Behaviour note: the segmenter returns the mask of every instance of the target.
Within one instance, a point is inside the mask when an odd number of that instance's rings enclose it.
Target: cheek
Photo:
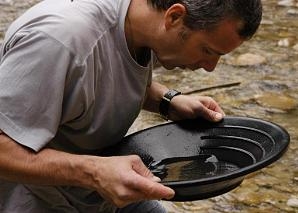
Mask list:
[[[192,64],[196,63],[200,60],[201,60],[202,57],[198,51],[194,51],[194,49],[188,49],[190,50],[185,50],[182,57],[183,57],[187,64]]]
[[[198,61],[202,56],[199,50],[199,48],[195,47],[197,46],[190,44],[192,43],[186,43],[183,47],[182,49],[181,47],[181,55],[183,55],[186,60],[194,62]]]

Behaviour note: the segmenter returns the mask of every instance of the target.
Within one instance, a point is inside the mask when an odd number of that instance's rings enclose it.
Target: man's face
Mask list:
[[[178,28],[169,30],[166,39],[155,52],[159,61],[165,68],[170,69],[177,67],[184,69],[187,68],[193,70],[203,68],[207,71],[213,71],[221,55],[227,54],[242,44],[244,39],[239,37],[237,30],[239,27],[239,21],[231,20],[223,20],[218,27],[211,31],[202,30],[193,31],[182,25]]]

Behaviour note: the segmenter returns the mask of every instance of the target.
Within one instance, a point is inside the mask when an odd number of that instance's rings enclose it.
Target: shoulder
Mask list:
[[[82,57],[89,52],[98,39],[100,39],[104,33],[109,32],[111,28],[115,27],[118,23],[119,5],[121,0],[112,0],[114,1],[106,0],[73,0],[72,2],[69,0],[46,0],[31,8],[14,22],[8,30],[6,40],[13,36],[19,31],[34,32],[38,31],[48,35],[48,37],[53,39],[62,44],[71,51],[77,54],[82,54]]]

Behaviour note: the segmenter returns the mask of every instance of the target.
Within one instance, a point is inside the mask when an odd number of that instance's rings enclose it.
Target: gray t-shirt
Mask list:
[[[141,109],[147,86],[151,79],[151,66],[143,67],[137,64],[130,55],[126,42],[124,31],[125,18],[130,0],[67,0],[46,0],[31,8],[10,26],[3,43],[0,56],[0,129],[17,142],[38,152],[42,147],[50,147],[71,152],[78,152],[87,153],[92,150],[99,150],[107,146],[112,145],[121,140]],[[51,198],[62,196],[68,201],[72,195],[76,199],[83,201],[91,192],[71,187],[44,187],[9,184],[0,181],[0,211],[5,197],[6,203],[15,196],[13,192],[22,191],[33,200],[33,194],[41,199],[45,198],[51,203]],[[12,203],[18,204],[15,198]],[[91,201],[87,199],[86,203]]]
[[[38,151],[46,145],[67,150],[68,145],[79,149],[88,150],[100,149],[106,146],[115,144],[124,136],[138,114],[141,108],[147,85],[151,77],[149,67],[142,67],[135,62],[130,55],[127,46],[124,31],[125,17],[130,0],[76,0],[72,2],[68,0],[45,0],[31,9],[11,25],[6,35],[2,48],[0,70],[0,129],[19,143]]]

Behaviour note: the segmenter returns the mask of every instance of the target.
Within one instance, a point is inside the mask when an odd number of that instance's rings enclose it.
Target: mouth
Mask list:
[[[184,65],[183,66],[181,65],[176,67],[177,69],[181,69],[187,71],[195,71],[196,70],[200,68],[196,68],[188,67]]]
[[[185,68],[184,69],[192,71],[195,71],[201,68],[202,67],[190,67],[184,66]]]

